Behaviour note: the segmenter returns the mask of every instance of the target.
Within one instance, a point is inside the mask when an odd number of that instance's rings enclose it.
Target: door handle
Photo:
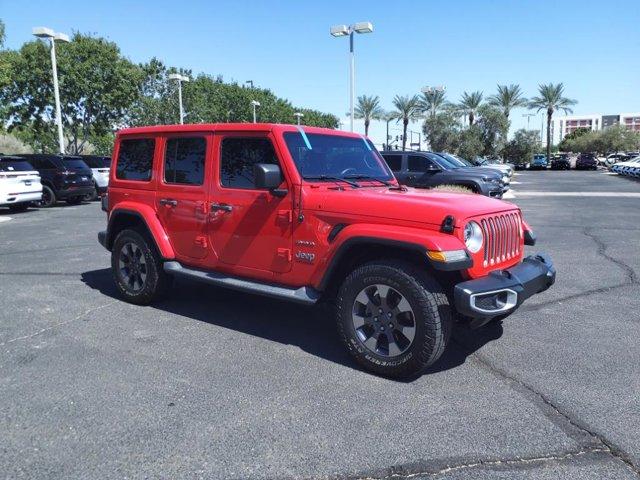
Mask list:
[[[178,202],[177,201],[173,199],[163,198],[164,199],[160,199],[159,203],[165,206],[176,207]]]
[[[225,204],[212,203],[211,206],[211,210],[212,212],[217,211],[231,212],[233,208],[231,205]]]

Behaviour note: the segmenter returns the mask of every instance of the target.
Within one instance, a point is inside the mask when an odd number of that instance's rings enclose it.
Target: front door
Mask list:
[[[178,259],[189,263],[189,259],[203,259],[208,251],[206,228],[208,218],[207,201],[207,188],[208,178],[211,174],[209,166],[210,162],[212,136],[204,134],[190,134],[186,133],[169,136],[164,138],[161,158],[156,161],[162,161],[161,176],[158,180],[158,186],[156,196],[156,211],[174,249]]]
[[[209,238],[219,262],[235,269],[237,273],[253,274],[260,276],[274,272],[285,272],[291,270],[292,256],[292,189],[282,196],[276,196],[267,190],[255,189],[253,166],[259,163],[278,164],[286,176],[270,134],[260,134],[216,134],[214,151],[217,159],[217,177],[213,183],[210,199]],[[280,189],[287,190],[286,178]]]
[[[407,185],[418,187],[431,187],[437,184],[436,178],[439,171],[438,165],[432,160],[422,155],[413,155],[409,154],[407,157]]]

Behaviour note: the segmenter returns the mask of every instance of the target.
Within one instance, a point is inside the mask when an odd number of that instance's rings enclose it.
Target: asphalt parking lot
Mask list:
[[[359,370],[339,345],[334,327],[317,310],[180,281],[169,299],[153,307],[139,307],[120,302],[111,281],[108,254],[97,243],[96,232],[104,228],[105,217],[97,203],[0,216],[0,316],[0,477],[9,479],[152,478],[361,478],[632,479],[640,474],[640,182],[599,172],[562,172],[521,172],[515,177],[513,198],[538,236],[537,250],[550,252],[558,270],[557,283],[551,290],[534,298],[500,325],[459,335],[444,357],[424,375],[408,383],[386,380]]]

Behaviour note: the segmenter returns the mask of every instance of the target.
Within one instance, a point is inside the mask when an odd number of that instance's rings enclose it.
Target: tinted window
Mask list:
[[[430,166],[435,164],[431,160],[422,156],[414,155],[408,155],[408,170],[414,172],[424,172],[428,171]]]
[[[118,155],[116,171],[116,178],[127,180],[149,181],[151,177],[155,140],[153,139],[134,139],[121,141]]]
[[[83,161],[91,168],[110,168],[110,159],[106,157],[83,157]]]
[[[34,167],[25,160],[9,159],[0,159],[0,171],[33,171]]]
[[[270,140],[262,138],[227,138],[222,141],[220,169],[221,184],[227,187],[247,189],[254,189],[254,165],[259,163],[274,164],[279,164],[276,155]]]
[[[170,183],[196,185],[202,185],[204,178],[204,168],[205,160],[206,142],[204,138],[200,137],[196,138],[175,138],[167,140],[165,156],[164,177],[165,183]]]
[[[331,176],[345,178],[370,177],[388,181],[393,178],[386,164],[371,142],[363,138],[357,138],[338,135],[314,134],[303,134],[299,132],[286,132],[284,136],[286,144],[299,172],[304,178],[313,179],[323,176]]]
[[[86,163],[82,160],[78,159],[68,159],[66,158],[62,160],[64,167],[71,169],[81,169],[85,170],[89,168],[88,167]]]
[[[396,172],[401,170],[402,159],[402,155],[382,155],[385,160],[387,164],[392,171]]]

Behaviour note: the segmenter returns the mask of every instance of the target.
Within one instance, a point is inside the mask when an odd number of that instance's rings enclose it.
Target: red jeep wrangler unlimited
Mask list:
[[[174,276],[311,305],[325,299],[334,306],[340,337],[351,354],[364,368],[389,377],[411,376],[436,361],[445,350],[454,322],[470,322],[476,326],[511,313],[527,298],[548,288],[556,278],[550,258],[543,254],[523,258],[524,244],[533,245],[535,238],[515,205],[478,195],[416,190],[400,186],[371,141],[360,135],[326,129],[275,124],[208,124],[133,128],[120,131],[116,139],[107,197],[103,199],[103,208],[108,214],[108,230],[99,233],[99,242],[112,252],[112,272],[124,300],[147,305],[166,293]]]

